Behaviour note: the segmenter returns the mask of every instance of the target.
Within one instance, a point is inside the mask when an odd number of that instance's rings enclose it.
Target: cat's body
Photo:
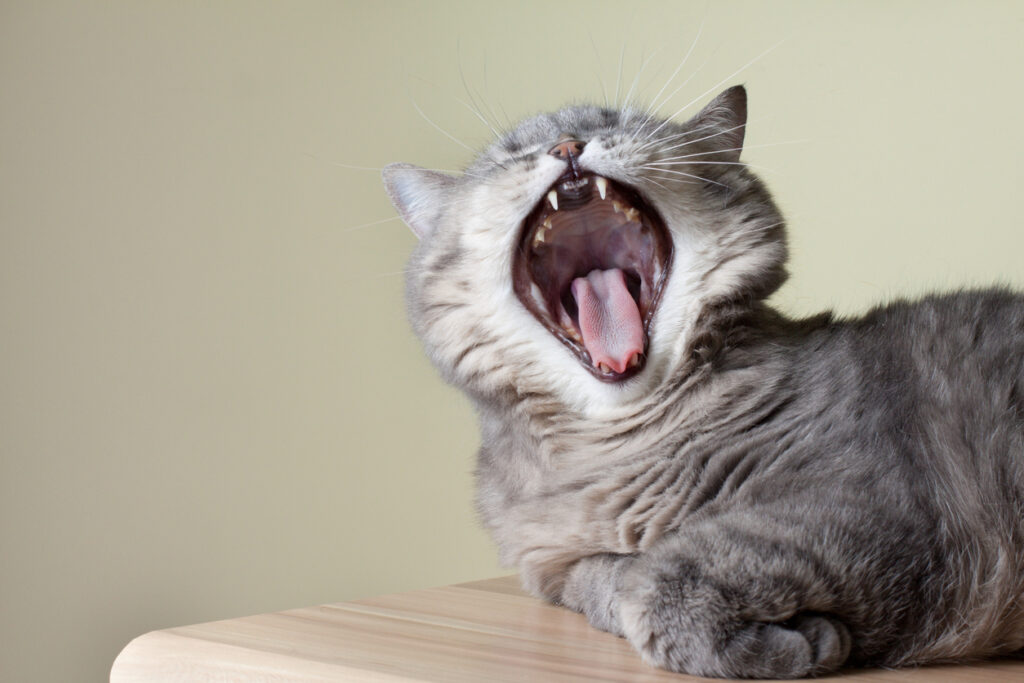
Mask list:
[[[791,677],[819,673],[850,663],[893,665],[1013,653],[1024,647],[1024,298],[1004,291],[962,293],[882,307],[857,320],[787,320],[761,302],[785,280],[783,224],[766,190],[739,161],[746,95],[734,87],[682,127],[637,113],[577,107],[530,120],[486,152],[461,180],[400,165],[385,173],[390,195],[422,241],[408,272],[409,307],[413,324],[445,378],[466,390],[477,404],[483,436],[477,471],[479,509],[507,564],[517,567],[529,590],[585,614],[595,626],[627,637],[651,664],[712,676]]]

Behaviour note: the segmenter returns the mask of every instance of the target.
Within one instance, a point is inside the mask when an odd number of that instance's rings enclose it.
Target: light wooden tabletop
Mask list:
[[[351,681],[538,682],[591,681],[676,682],[705,680],[656,670],[645,665],[624,640],[591,628],[581,616],[533,598],[521,591],[514,576],[450,586],[157,631],[136,638],[118,655],[111,673],[111,682],[146,681]],[[997,682],[1024,681],[1024,661],[1003,660],[974,666],[936,667],[894,671],[849,671],[829,679],[856,682]]]

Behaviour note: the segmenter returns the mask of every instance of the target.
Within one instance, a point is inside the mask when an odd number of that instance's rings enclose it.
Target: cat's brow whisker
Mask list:
[[[588,28],[588,36],[593,49],[597,68],[595,72],[599,81],[601,87],[605,108],[609,107],[608,93],[601,72],[601,63],[600,54],[597,48],[592,32]]]
[[[659,99],[664,92],[674,80],[678,74],[687,63],[701,36],[706,20],[706,15],[702,20],[696,35],[683,59],[670,76],[662,87],[651,100],[648,117],[644,120],[643,125],[649,122],[655,115],[660,106]],[[683,85],[690,80],[688,78]]]
[[[410,98],[413,106],[422,118],[439,132],[457,144],[469,151],[475,156],[479,151],[475,149],[454,136],[442,128],[427,116],[410,93]]]
[[[503,134],[505,129],[501,129],[500,121],[498,119],[486,96],[489,92],[487,74],[487,68],[486,51],[482,60],[483,78],[483,93],[477,92],[481,103],[486,109],[491,119]],[[501,135],[496,134],[499,138]]]
[[[687,85],[698,75],[717,53],[719,48],[716,47],[692,73],[667,96],[664,98],[663,102],[659,104],[659,108],[670,101]],[[674,118],[674,114],[673,117],[669,117],[669,119]]]
[[[632,98],[632,95],[638,83],[643,72],[647,65],[654,57],[657,53],[657,49],[645,59],[641,53],[641,64],[631,84],[629,91],[627,92],[624,100],[627,106],[628,106]]]
[[[617,108],[620,106],[619,97],[620,88],[623,69],[624,56],[626,47],[626,42],[624,38],[620,53],[618,68],[618,73],[616,81],[615,95],[615,99],[614,103]]]
[[[752,59],[728,76],[720,81],[700,95],[692,100],[677,111],[658,127],[655,132],[665,125],[669,120],[673,119],[691,106],[719,88],[725,83],[754,64],[786,41],[783,39],[770,47]]]
[[[500,138],[501,134],[484,115],[481,107],[467,81],[463,67],[461,53],[461,43],[457,41],[458,62],[460,78],[464,89],[470,100],[471,106],[471,110],[487,127],[495,137]],[[493,111],[490,111],[495,123],[497,123],[497,119],[493,116]],[[507,170],[507,167],[496,161],[502,168]],[[483,101],[482,96],[479,100]]]

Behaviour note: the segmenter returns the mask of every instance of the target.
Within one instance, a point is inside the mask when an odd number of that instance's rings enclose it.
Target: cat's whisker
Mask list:
[[[476,178],[485,181],[490,179],[486,176],[472,173],[462,170],[416,167],[411,168],[404,168],[402,172],[435,172],[451,174],[455,176],[464,176]],[[385,167],[378,167],[351,165],[324,159],[308,153],[305,154],[309,157],[326,164],[352,170],[382,172]]]
[[[708,95],[718,89],[725,83],[754,64],[786,41],[783,39],[770,47],[749,61],[731,74],[714,85],[682,107],[655,129],[655,133],[659,130],[671,120]]]
[[[454,136],[442,128],[426,115],[415,100],[410,93],[410,98],[414,108],[425,121],[446,137],[475,155],[479,152],[478,151]]]
[[[717,127],[712,124],[706,124],[706,125],[695,127],[682,132],[676,133],[645,141],[640,143],[637,148],[640,152],[654,147],[665,149],[660,147],[664,143],[669,142],[708,130],[717,130]],[[668,148],[666,150],[676,149],[689,143],[691,141],[687,141]]]
[[[667,148],[663,151],[669,151],[715,138],[716,137],[727,134],[747,126],[746,122],[727,129],[720,130],[710,135],[681,143],[675,146]]]
[[[626,47],[626,43],[624,39],[620,52],[620,55],[618,67],[618,73],[616,81],[615,96],[614,104],[616,108],[620,108],[619,95],[623,68],[624,56]]]
[[[358,225],[346,227],[342,229],[342,232],[352,232],[396,220],[400,219],[400,216],[396,215],[391,217]]]
[[[658,106],[659,109],[670,101],[699,74],[704,68],[718,52],[718,48],[716,47],[693,72],[668,95],[664,99]]]
[[[671,192],[671,190],[665,185],[649,177],[645,178],[645,182],[649,182],[661,188],[667,192]]]
[[[608,97],[608,93],[601,72],[601,63],[600,54],[598,50],[592,33],[588,30],[588,36],[594,52],[595,62],[597,65],[595,72],[601,87],[605,108],[608,108],[610,105]]]
[[[708,183],[725,188],[729,188],[730,186],[715,181],[705,177],[671,169],[661,168],[656,171],[662,174],[667,173],[691,178],[699,181]]]
[[[477,100],[478,92],[475,96],[466,79],[462,63],[460,43],[457,42],[457,48],[460,79],[464,89],[470,100],[471,106],[471,110],[488,128],[495,137],[499,138],[503,135],[484,115],[481,107]],[[494,120],[495,125],[497,120],[493,113],[488,107],[489,112]],[[480,100],[486,107],[486,103],[481,96]],[[484,62],[485,78],[486,80],[486,62]],[[495,162],[501,166],[507,170],[508,169],[499,162]]]
[[[754,168],[751,164],[743,162],[713,161],[705,162],[683,162],[661,163],[653,163],[642,165],[641,168],[654,169],[663,169],[671,167],[690,166],[723,165],[747,167]]]
[[[644,59],[641,53],[641,64],[625,97],[625,102],[628,107],[632,99],[633,92],[637,85],[644,70],[649,62],[657,53],[656,49],[651,55]]]
[[[682,61],[676,68],[662,87],[651,100],[650,107],[651,116],[660,106],[659,99],[664,92],[673,81],[686,64],[697,44],[702,33],[706,20],[706,16],[702,20],[695,37]],[[645,123],[651,119],[649,117]]]
[[[744,150],[784,145],[810,142],[810,139],[799,139],[797,140],[783,141],[772,143],[764,143],[753,145],[746,145],[742,147],[735,147],[703,152],[698,152],[691,154],[681,155],[666,157],[659,157],[658,161],[686,159],[735,152],[740,152]],[[666,148],[668,150],[674,148]]]

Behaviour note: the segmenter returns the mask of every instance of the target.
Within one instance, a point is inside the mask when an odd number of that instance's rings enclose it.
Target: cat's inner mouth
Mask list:
[[[668,275],[672,245],[667,229],[657,213],[630,187],[591,173],[568,173],[559,179],[525,220],[513,265],[513,281],[517,296],[531,313],[598,378],[605,381],[621,381],[641,371],[648,357],[649,328]]]

